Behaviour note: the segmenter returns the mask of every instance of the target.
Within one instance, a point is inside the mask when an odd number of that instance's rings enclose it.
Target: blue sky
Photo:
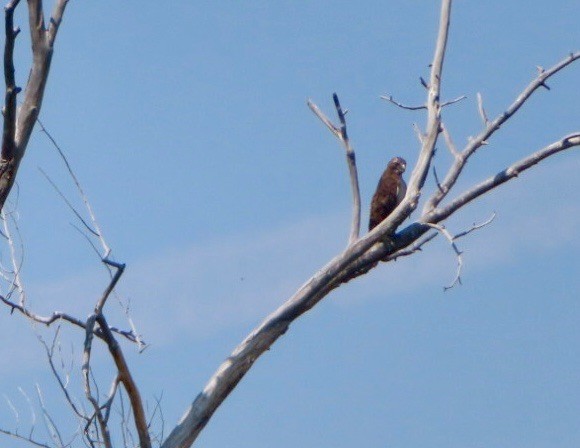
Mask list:
[[[422,103],[425,93],[417,79],[428,74],[438,17],[438,2],[281,2],[122,2],[70,2],[58,39],[41,118],[68,155],[86,190],[116,258],[129,265],[118,292],[131,302],[132,318],[151,346],[141,355],[125,347],[148,402],[162,393],[166,430],[171,428],[222,360],[247,333],[347,243],[351,196],[342,149],[306,107],[308,97],[331,114],[331,94],[336,91],[348,113],[349,130],[357,155],[365,217],[375,185],[389,158],[398,154],[413,162],[418,149],[411,123],[424,124],[424,114],[401,111],[379,99],[385,92],[406,103]],[[448,245],[438,238],[418,256],[386,265],[336,291],[294,325],[255,366],[213,418],[197,442],[201,447],[469,447],[574,447],[579,445],[580,306],[577,297],[580,269],[579,153],[575,149],[557,156],[472,205],[447,223],[454,232],[498,213],[493,224],[459,241],[464,254],[463,286],[442,292],[455,274],[456,260]],[[484,2],[455,2],[442,91],[446,99],[465,94],[469,100],[445,109],[444,120],[458,146],[482,128],[474,97],[481,91],[490,117],[499,114],[536,74],[536,64],[548,67],[579,47],[579,2],[556,0],[548,7],[537,2]],[[74,218],[38,171],[41,166],[80,205],[54,151],[45,137],[36,131],[18,177],[18,208],[25,251],[23,275],[31,306],[46,313],[57,308],[88,316],[107,280],[96,256],[70,224]],[[523,108],[468,165],[458,192],[527,154],[578,129],[580,66],[573,66],[558,75]],[[17,387],[32,395],[39,382],[55,418],[64,425],[71,417],[55,389],[33,327],[5,310],[0,328],[2,392],[21,410],[20,430],[26,429],[28,408]],[[62,345],[77,358],[73,376],[78,378],[83,334],[65,330]],[[28,46],[24,32],[17,45],[17,81],[24,84],[28,69]],[[8,405],[0,408],[0,426],[14,430],[14,418]],[[120,307],[113,301],[108,305],[112,323],[127,327]],[[450,160],[442,144],[435,163],[442,173]],[[103,359],[103,379],[111,379],[105,355]],[[23,8],[16,20],[24,26]],[[20,446],[8,439],[2,446]]]

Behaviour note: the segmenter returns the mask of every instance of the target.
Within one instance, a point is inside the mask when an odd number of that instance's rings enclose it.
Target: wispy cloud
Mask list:
[[[121,293],[132,300],[132,317],[147,339],[161,345],[182,337],[203,338],[211,336],[228,327],[257,322],[284,301],[311,275],[344,247],[348,223],[346,215],[308,217],[279,228],[238,235],[181,248],[176,248],[130,265],[120,286]],[[461,241],[467,266],[473,271],[481,271],[490,266],[511,263],[520,250],[550,251],[565,246],[580,246],[576,231],[580,224],[580,205],[567,187],[576,180],[578,167],[563,160],[550,168],[560,174],[547,188],[544,175],[531,176],[495,193],[491,199],[470,208],[464,218],[452,221],[449,228],[460,230],[463,225],[488,216],[492,211],[490,203],[498,212],[498,218],[492,225]],[[453,278],[457,262],[447,242],[439,238],[425,252],[383,267],[347,286],[347,295],[339,293],[336,302],[342,305],[355,306],[375,297],[383,297],[386,284],[391,294],[399,292],[412,292],[429,285],[438,290]],[[105,277],[99,272],[89,272],[33,288],[42,292],[43,308],[63,309],[63,298],[86,297],[89,290],[95,298],[103,287]],[[81,315],[86,314],[86,304],[80,304],[73,300],[66,300],[66,308]],[[563,200],[545,200],[547,195],[564,196]],[[542,207],[536,206],[536,199],[542,195]]]

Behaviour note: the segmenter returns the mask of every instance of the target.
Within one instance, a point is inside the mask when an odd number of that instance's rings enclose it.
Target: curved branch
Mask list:
[[[345,149],[351,186],[353,204],[352,215],[351,231],[349,239],[349,244],[353,244],[359,237],[360,233],[361,205],[360,193],[355,153],[352,147],[348,136],[345,116],[345,112],[343,111],[336,93],[333,93],[333,99],[340,123],[340,128],[334,125],[326,115],[319,109],[317,105],[308,99],[307,105],[312,111],[326,126],[335,137],[341,141]]]
[[[142,448],[151,448],[151,441],[144,409],[139,390],[133,378],[122,351],[112,332],[103,314],[99,313],[96,317],[96,320],[103,331],[103,338],[107,344],[108,348],[117,368],[119,381],[123,383],[125,389],[130,400],[134,419],[139,439],[139,446]]]

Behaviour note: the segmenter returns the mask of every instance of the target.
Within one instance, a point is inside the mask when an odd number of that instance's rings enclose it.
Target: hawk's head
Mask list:
[[[389,163],[387,168],[391,171],[396,173],[400,175],[404,173],[406,168],[406,162],[403,158],[399,157],[394,157]]]

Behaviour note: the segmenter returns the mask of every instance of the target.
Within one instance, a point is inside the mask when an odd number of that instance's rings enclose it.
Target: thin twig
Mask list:
[[[381,95],[380,98],[389,102],[402,109],[407,110],[413,111],[422,110],[426,110],[428,105],[410,106],[401,103],[397,101],[390,95]],[[467,98],[466,94],[456,98],[452,100],[449,100],[440,104],[440,108],[454,104]]]
[[[426,223],[426,225],[440,232],[449,242],[456,255],[458,265],[455,277],[449,285],[443,287],[444,291],[448,290],[452,288],[457,284],[461,284],[461,272],[463,264],[462,253],[457,246],[454,241],[455,238],[451,235],[443,225],[436,224],[430,223]]]
[[[413,129],[416,135],[418,140],[421,145],[424,143],[425,137],[425,136],[417,124],[418,123],[413,123]]]
[[[456,148],[455,144],[454,144],[448,131],[446,126],[442,123],[441,124],[441,130],[443,134],[446,144],[446,145],[453,156],[456,158],[460,156],[459,153]]]
[[[24,248],[21,241],[20,248],[21,257],[18,261],[17,253],[8,220],[8,216],[3,208],[1,213],[4,229],[4,233],[7,239],[10,251],[10,257],[13,269],[13,276],[11,289],[16,288],[19,293],[19,303],[21,306],[25,306],[26,296],[20,273],[22,269]],[[12,220],[18,235],[20,235],[16,219]]]
[[[55,332],[55,336],[53,340],[53,343],[50,348],[48,345],[40,335],[37,337],[44,347],[51,370],[58,383],[61,390],[65,396],[66,400],[73,411],[78,417],[84,420],[88,420],[87,416],[76,406],[69,393],[67,386],[63,381],[54,364],[53,357],[54,359],[54,344],[58,335],[60,330],[60,325]]]
[[[439,180],[435,165],[433,165],[432,169],[436,184],[439,189],[441,189],[441,185]]]
[[[412,111],[423,110],[427,109],[427,105],[412,106],[406,105],[399,102],[395,100],[392,96],[393,95],[381,95],[380,98],[389,102],[402,109]]]
[[[5,429],[0,428],[0,433],[12,437],[16,439],[21,440],[38,447],[45,448],[53,448],[49,445],[35,440],[30,437],[21,435],[17,432],[13,432]]]
[[[38,169],[43,175],[53,188],[59,195],[63,200],[68,207],[75,215],[81,222],[86,229],[92,234],[98,237],[99,235],[97,231],[93,230],[80,214],[74,207],[70,201],[66,197],[56,184],[48,175],[43,169],[39,167]]]
[[[19,414],[16,408],[10,399],[5,395],[3,395],[3,396],[9,407],[14,415],[16,422],[16,428],[18,428],[20,419],[19,416]]]
[[[422,247],[436,237],[439,234],[436,232],[434,232],[421,239],[418,240],[413,244],[404,249],[399,250],[384,258],[383,261],[388,261],[395,260],[401,257],[408,256],[418,251],[422,251]]]
[[[494,220],[496,216],[496,212],[493,212],[491,217],[485,221],[479,224],[474,223],[472,227],[455,235],[454,238],[456,240],[465,236],[476,230],[478,230],[490,224]]]
[[[463,263],[462,254],[455,242],[458,239],[467,235],[476,230],[478,230],[490,224],[496,216],[495,211],[490,218],[479,224],[474,223],[470,228],[453,236],[448,232],[444,225],[431,223],[424,223],[428,226],[436,230],[445,236],[451,245],[456,255],[458,264],[456,274],[449,286],[444,287],[444,291],[452,288],[457,284],[461,284],[461,274]]]
[[[477,92],[477,100],[478,110],[483,123],[486,128],[489,124],[489,120],[483,105],[483,101],[481,93]]]
[[[64,447],[65,445],[59,430],[53,419],[46,408],[40,387],[37,383],[36,385],[36,389],[40,407],[42,411],[43,419],[45,426],[46,430],[49,434],[54,443],[59,447]]]
[[[73,180],[89,214],[95,230],[89,227],[72,206],[71,209],[83,223],[88,230],[99,238],[104,252],[103,253],[102,258],[106,258],[110,255],[111,249],[105,240],[102,232],[87,196],[84,191],[80,182],[74,172],[63,150],[53,137],[49,131],[45,128],[40,119],[36,119],[42,131],[49,139],[54,147],[57,151],[65,165],[69,174]],[[61,0],[60,3],[64,3],[63,10],[67,3]]]
[[[441,106],[442,108],[456,103],[461,101],[468,98],[467,97],[466,95],[462,95],[452,100],[444,101],[446,102],[441,103]]]
[[[66,313],[57,311],[53,312],[50,316],[42,316],[34,313],[25,307],[20,305],[17,303],[10,300],[4,296],[0,295],[0,301],[13,310],[16,310],[28,318],[36,322],[49,326],[59,320],[66,321],[81,328],[86,329],[86,323],[79,319]],[[109,329],[114,333],[118,334],[123,337],[132,342],[137,342],[137,339],[135,335],[132,331],[122,330],[113,326]],[[101,339],[103,338],[102,331],[101,329],[95,329],[94,331],[95,335]],[[146,343],[141,340],[142,345]]]

